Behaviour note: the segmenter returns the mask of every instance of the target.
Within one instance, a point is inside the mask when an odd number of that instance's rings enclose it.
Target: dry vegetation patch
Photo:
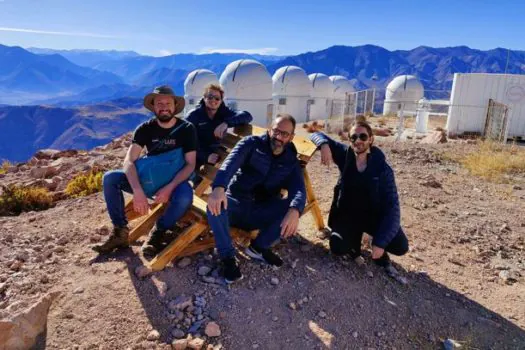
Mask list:
[[[49,208],[53,205],[53,196],[46,188],[36,187],[25,187],[14,185],[3,186],[0,196],[0,216],[14,215],[18,215],[23,212],[45,210]]]
[[[74,177],[67,185],[65,191],[68,196],[75,198],[89,195],[98,192],[102,190],[102,182],[103,172],[92,172],[80,174]]]
[[[465,154],[459,154],[445,153],[444,157],[457,162],[463,166],[472,174],[494,182],[502,182],[504,183],[515,182],[516,178],[525,176],[525,149],[516,145],[505,145],[489,141],[485,141],[480,143],[473,151]]]

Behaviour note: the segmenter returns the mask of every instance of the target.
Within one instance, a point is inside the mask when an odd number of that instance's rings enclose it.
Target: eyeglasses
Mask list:
[[[205,96],[206,99],[211,100],[220,101],[222,97],[211,94],[209,94]]]
[[[362,141],[367,141],[369,138],[368,134],[364,133],[359,133],[361,134],[354,134],[350,136],[350,138],[351,142],[356,142],[358,138],[359,139]]]
[[[279,136],[280,135],[285,138],[289,138],[291,135],[291,133],[289,132],[280,130],[276,128],[272,128],[271,130],[273,135],[275,136]]]

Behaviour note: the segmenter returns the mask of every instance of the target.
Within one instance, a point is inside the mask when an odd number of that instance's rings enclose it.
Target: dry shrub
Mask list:
[[[13,165],[12,163],[6,160],[5,161],[4,160],[0,166],[0,174],[4,174],[8,171],[6,170]]]
[[[8,186],[3,186],[0,196],[0,215],[4,216],[7,215],[19,215],[21,212],[45,210],[49,208],[53,205],[53,198],[51,193],[46,188],[36,187],[24,187],[16,185],[10,185]]]
[[[65,192],[68,196],[75,198],[89,195],[98,192],[102,190],[102,182],[103,172],[95,172],[91,171],[91,172],[80,174],[75,177],[68,183],[66,187]]]
[[[480,143],[477,150],[464,156],[459,159],[460,163],[473,174],[496,182],[509,182],[509,176],[521,175],[525,175],[525,150],[515,145],[505,145],[488,141]]]

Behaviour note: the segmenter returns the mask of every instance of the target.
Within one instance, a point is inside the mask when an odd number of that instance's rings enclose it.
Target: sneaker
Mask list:
[[[161,229],[156,228],[151,231],[146,242],[142,246],[141,250],[145,258],[150,260],[154,257],[164,249],[164,238],[166,231]]]
[[[283,265],[283,261],[280,256],[275,253],[269,248],[265,249],[256,247],[252,244],[246,248],[245,253],[252,258],[262,261],[268,264],[273,266],[280,267]]]
[[[232,258],[227,258],[222,260],[224,266],[224,270],[223,272],[225,280],[226,283],[230,284],[237,281],[242,280],[243,276],[238,265],[237,261],[235,257],[230,257]]]

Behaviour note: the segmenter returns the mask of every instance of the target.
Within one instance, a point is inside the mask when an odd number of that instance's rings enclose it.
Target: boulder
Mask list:
[[[47,318],[50,307],[53,301],[59,294],[55,292],[46,295],[40,299],[34,304],[21,312],[6,319],[0,320],[0,349],[29,349],[34,346],[38,335],[45,331],[47,323]]]
[[[430,144],[436,144],[445,143],[447,142],[447,138],[446,134],[444,130],[438,130],[430,133],[421,140],[421,143]]]

